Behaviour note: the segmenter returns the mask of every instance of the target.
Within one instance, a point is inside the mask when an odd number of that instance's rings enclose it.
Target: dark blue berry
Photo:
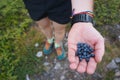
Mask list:
[[[90,55],[91,57],[95,57],[95,54],[91,53]]]
[[[86,62],[89,62],[90,58],[86,58]]]
[[[90,62],[89,61],[91,57],[95,57],[95,54],[93,54],[94,50],[92,47],[89,47],[91,46],[85,43],[78,43],[77,46],[76,56],[80,57],[79,58],[79,61],[82,61],[83,58],[84,60],[85,58],[86,62]]]
[[[82,61],[82,58],[79,58],[79,61]]]
[[[86,56],[87,54],[87,52],[83,52],[83,55]]]
[[[90,58],[92,56],[89,54],[88,53],[87,58]]]

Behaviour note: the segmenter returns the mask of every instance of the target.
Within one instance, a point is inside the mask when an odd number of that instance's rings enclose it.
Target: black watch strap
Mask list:
[[[89,22],[93,24],[93,17],[89,16],[91,15],[85,14],[77,14],[73,16],[71,22],[72,20],[71,25],[73,25],[74,23],[81,22]]]

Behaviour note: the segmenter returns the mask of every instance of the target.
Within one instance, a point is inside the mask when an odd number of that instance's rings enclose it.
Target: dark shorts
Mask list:
[[[43,18],[47,17],[52,20],[60,24],[65,24],[69,22],[70,21],[71,11],[72,13],[71,9],[72,11],[71,6],[71,0],[23,0],[25,4],[26,8],[27,8],[30,15],[33,20],[37,21]]]

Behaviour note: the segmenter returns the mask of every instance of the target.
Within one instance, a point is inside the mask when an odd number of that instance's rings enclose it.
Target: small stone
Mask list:
[[[78,77],[76,76],[78,75],[74,75],[74,78]]]
[[[115,77],[120,77],[120,71],[119,71],[115,73]]]
[[[29,76],[30,75],[26,74],[26,80],[30,80]]]
[[[114,59],[117,64],[120,63],[120,58],[116,58]]]
[[[36,49],[39,45],[39,43],[35,43],[34,47],[35,45]]]
[[[60,69],[61,68],[61,64],[60,63],[56,63],[55,67],[53,68],[56,69]]]
[[[118,25],[114,26],[118,29],[120,29],[120,25],[116,24]]]
[[[45,72],[43,73],[44,77],[47,77],[49,74]]]
[[[120,80],[120,78],[114,78],[114,80]]]
[[[50,78],[54,78],[54,75],[56,74],[52,73],[48,76],[50,76]]]
[[[100,80],[102,79],[102,76],[98,73],[94,73],[93,76],[95,79]]]
[[[57,59],[55,57],[54,61],[55,65],[57,63]]]
[[[66,77],[62,75],[60,78],[60,80],[64,80],[65,78]]]
[[[43,62],[45,63],[42,65],[47,66],[51,63],[47,62]]]
[[[65,68],[62,67],[59,69],[63,70]]]
[[[107,66],[108,69],[111,70],[119,68],[118,67],[118,66],[113,59]]]
[[[118,37],[120,40],[120,35]]]
[[[48,59],[47,55],[46,57],[45,55],[45,59]]]
[[[52,80],[56,80],[54,77]]]
[[[119,69],[115,69],[115,73],[119,71]]]
[[[51,67],[49,66],[45,66],[44,69],[47,73],[51,70]]]
[[[38,51],[36,55],[38,57],[42,57],[43,55],[42,51]]]

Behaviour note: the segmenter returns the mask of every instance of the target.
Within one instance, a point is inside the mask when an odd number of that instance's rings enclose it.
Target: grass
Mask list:
[[[17,80],[25,80],[26,73],[27,74],[31,75],[36,74],[41,74],[44,70],[43,65],[44,59],[43,57],[37,58],[36,55],[37,52],[42,50],[43,45],[44,41],[44,37],[43,34],[39,33],[41,32],[35,31],[37,30],[33,27],[32,27],[26,32],[25,36],[21,37],[16,43],[18,43],[18,48],[15,49],[18,51],[17,54],[18,52],[17,56],[20,56],[20,61],[15,71],[15,74],[19,75],[18,76]],[[34,43],[39,43],[39,47],[36,48],[34,45],[36,44]]]
[[[106,48],[105,46],[106,50],[105,48],[105,54],[101,63],[99,65],[98,63],[97,73],[98,71],[101,75],[102,73],[103,79],[104,80],[113,80],[115,72],[113,71],[114,70],[110,71],[106,69],[107,64],[109,64],[112,60],[113,59],[119,57],[120,57],[120,53],[119,55],[120,49],[119,51],[120,47],[120,46],[115,46],[117,45],[113,43],[115,42],[112,43],[108,41],[106,41],[105,44]]]
[[[37,52],[42,50],[45,39],[45,38],[41,32],[37,29],[34,27],[32,27],[28,28],[30,22],[32,22],[30,18],[29,19],[28,14],[22,1],[23,0],[14,0],[16,1],[10,0],[2,0],[0,3],[0,21],[1,19],[0,28],[0,80],[25,80],[26,73],[27,74],[31,75],[36,74],[40,74],[45,71],[44,70],[43,65],[42,65],[44,61],[44,57],[38,58],[37,59],[36,54]],[[119,22],[119,11],[120,13],[119,5],[120,1],[118,0],[113,0],[109,1],[107,0],[103,1],[99,0],[96,0],[95,3],[95,13],[97,17],[95,17],[97,22],[96,23],[97,25],[114,24],[118,24]],[[112,71],[106,71],[105,68],[106,66],[113,58],[120,57],[120,53],[119,55],[120,50],[120,46],[118,46],[119,42],[111,42],[107,41],[106,44],[106,50],[103,60],[100,64],[98,64],[97,72],[99,72],[104,76],[104,80],[112,80],[114,75],[114,72]],[[98,26],[100,32],[106,37],[113,37],[115,36],[110,36],[108,32],[103,29],[105,28],[99,27]],[[34,46],[36,42],[39,43],[40,46],[36,48]],[[70,28],[71,27],[67,27],[67,32]],[[55,57],[55,54],[51,56],[52,58]],[[27,29],[27,31],[25,30],[23,29]],[[113,4],[114,2],[114,5],[110,5]],[[71,24],[67,25],[70,26],[70,25]]]

